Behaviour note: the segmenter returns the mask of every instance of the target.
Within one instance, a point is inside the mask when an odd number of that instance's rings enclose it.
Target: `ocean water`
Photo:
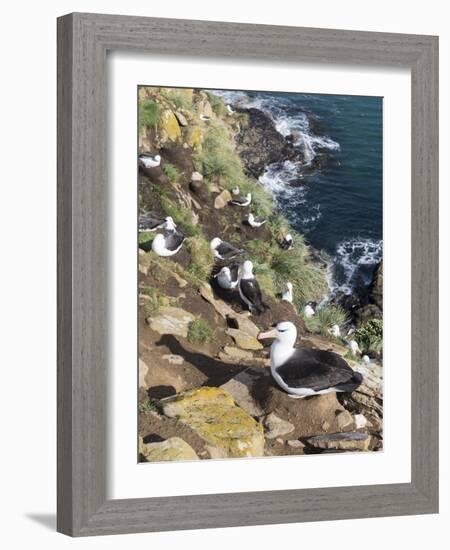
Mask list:
[[[329,257],[329,281],[332,296],[337,290],[350,294],[355,288],[369,284],[374,270],[382,256],[382,97],[228,91],[216,91],[225,101],[236,107],[261,109],[272,117],[278,131],[285,136],[292,135],[296,144],[304,150],[306,159],[304,164],[287,161],[267,166],[259,181],[271,191],[278,206],[296,230],[303,233],[312,246],[325,252]],[[325,155],[325,160],[318,169],[311,169],[318,154]]]

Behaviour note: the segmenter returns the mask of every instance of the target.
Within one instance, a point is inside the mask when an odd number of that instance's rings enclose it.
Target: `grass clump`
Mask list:
[[[329,330],[333,325],[337,325],[340,327],[344,326],[348,321],[348,317],[345,311],[340,306],[334,305],[327,305],[317,309],[314,316],[308,318],[304,318],[306,327],[309,332],[317,333],[326,336],[330,336]]]
[[[354,337],[363,352],[368,353],[381,354],[383,346],[383,321],[380,319],[371,319],[365,323],[358,329],[355,332]]]
[[[157,410],[157,404],[155,400],[149,398],[142,401],[140,401],[138,407],[139,413],[144,415]]]
[[[211,340],[213,333],[213,331],[208,322],[202,318],[198,318],[193,321],[189,324],[187,338],[189,342],[194,343],[205,343]]]
[[[166,296],[162,294],[158,289],[148,285],[139,287],[139,293],[147,297],[143,306],[142,305],[143,309],[145,318],[150,317],[157,315],[161,307],[164,306],[169,305],[173,299]]]
[[[184,205],[182,205],[166,196],[162,195],[161,198],[161,204],[167,216],[171,216],[176,224],[180,224],[182,232],[188,236],[196,236],[200,234],[198,227],[194,225],[191,211]]]
[[[214,256],[211,250],[209,243],[201,234],[197,236],[193,236],[186,239],[185,245],[190,255],[190,261],[187,270],[190,279],[197,283],[202,283],[208,279],[212,270],[214,262]]]
[[[177,90],[169,89],[162,88],[160,91],[161,95],[168,101],[173,104],[174,107],[178,109],[184,109],[189,110],[192,106],[192,101],[190,97],[182,92]]]
[[[289,251],[283,251],[277,247],[270,261],[270,266],[274,273],[274,280],[276,288],[280,290],[288,280],[293,284],[294,299],[294,303],[298,308],[304,303],[310,300],[319,300],[326,293],[328,286],[324,271],[320,268],[306,261],[308,253],[307,246],[294,240],[294,248]]]
[[[180,173],[178,169],[172,164],[167,162],[162,164],[162,170],[172,183],[174,183],[178,181],[180,176]]]
[[[216,115],[216,116],[221,117],[225,116],[227,114],[227,110],[225,104],[222,99],[211,92],[207,91],[206,90],[206,94],[209,102],[213,111]]]
[[[156,102],[151,99],[142,99],[139,103],[139,126],[140,130],[147,128],[156,128],[159,122],[160,118],[160,107]]]
[[[273,209],[273,202],[271,196],[260,183],[247,177],[244,172],[242,162],[238,154],[235,150],[233,140],[229,134],[225,127],[215,122],[211,122],[209,128],[202,145],[202,152],[196,156],[195,161],[196,168],[205,176],[207,180],[217,183],[229,190],[237,186],[240,188],[241,194],[252,193],[252,212],[258,215],[267,216],[271,216]]]

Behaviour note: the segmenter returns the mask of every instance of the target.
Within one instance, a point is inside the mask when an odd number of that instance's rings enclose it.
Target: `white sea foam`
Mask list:
[[[252,108],[259,109],[271,117],[274,122],[276,130],[285,137],[292,136],[294,139],[294,144],[303,149],[305,162],[306,165],[310,164],[314,159],[319,149],[340,150],[340,145],[328,136],[317,136],[312,133],[308,116],[305,112],[297,111],[295,113],[289,112],[291,105],[287,102],[282,97],[262,96],[253,97],[242,91],[224,91],[218,90],[213,93],[215,93],[224,99],[224,101],[231,104],[235,107],[248,109]]]
[[[353,290],[354,280],[356,273],[360,274],[362,268],[367,268],[370,272],[370,268],[375,266],[382,260],[383,245],[382,241],[366,238],[354,238],[342,242],[337,245],[335,256],[328,269],[329,284],[333,294],[340,291],[346,294],[351,294]]]
[[[285,197],[293,194],[298,189],[288,184],[299,177],[299,170],[300,164],[288,160],[279,163],[274,163],[266,166],[264,173],[259,178],[260,183],[270,192],[273,194],[276,200],[281,194]]]

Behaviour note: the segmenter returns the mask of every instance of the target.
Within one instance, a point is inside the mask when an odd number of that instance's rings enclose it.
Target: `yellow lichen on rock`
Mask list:
[[[139,452],[148,462],[155,462],[179,460],[199,460],[199,458],[192,447],[182,439],[178,437],[172,437],[164,441],[144,444],[142,436],[139,441]]]
[[[189,133],[187,139],[187,143],[194,149],[199,150],[201,147],[203,140],[203,131],[201,127],[197,125],[190,127]]]
[[[205,442],[211,458],[250,457],[263,456],[264,448],[263,427],[242,409],[236,405],[230,394],[221,388],[207,387],[201,387],[161,401],[164,413],[168,417],[177,418],[196,432]]]
[[[179,124],[175,115],[171,110],[167,109],[162,112],[161,117],[161,137],[162,141],[166,141],[168,139],[172,141],[176,141],[181,135],[181,130]]]

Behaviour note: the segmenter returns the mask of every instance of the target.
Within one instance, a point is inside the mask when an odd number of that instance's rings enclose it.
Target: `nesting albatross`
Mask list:
[[[218,285],[222,288],[226,290],[231,290],[237,287],[239,276],[239,266],[237,263],[230,266],[226,266],[222,267],[220,271],[214,276],[216,278]]]
[[[230,260],[242,255],[244,251],[235,247],[229,243],[222,240],[218,237],[214,237],[210,243],[210,247],[213,252],[215,257],[221,260]]]
[[[251,261],[247,260],[242,264],[242,273],[239,280],[239,291],[241,299],[245,303],[252,314],[258,315],[264,313],[269,307],[263,302],[260,287],[253,273],[253,265]]]
[[[250,205],[252,200],[252,197],[251,193],[247,193],[245,197],[238,197],[234,198],[229,201],[229,204],[236,206],[245,207]]]
[[[154,156],[149,153],[143,153],[139,155],[139,163],[142,167],[147,168],[151,168],[158,167],[160,164],[161,160],[161,156],[158,154]]]
[[[175,231],[165,231],[162,233],[158,233],[154,239],[152,243],[152,250],[159,256],[167,257],[175,255],[181,248],[185,239],[185,236],[179,232]]]
[[[273,330],[259,334],[257,339],[276,338],[272,344],[270,356],[271,362],[271,373],[277,384],[293,398],[301,398],[333,392],[352,392],[361,384],[363,377],[359,372],[353,371],[344,359],[336,353],[320,350],[294,347],[297,336],[297,330],[294,324],[288,321],[284,321],[277,324]]]
[[[154,216],[152,213],[147,212],[139,214],[139,232],[152,232],[162,228],[172,231],[175,231],[176,227],[172,217],[168,216],[164,218]]]

